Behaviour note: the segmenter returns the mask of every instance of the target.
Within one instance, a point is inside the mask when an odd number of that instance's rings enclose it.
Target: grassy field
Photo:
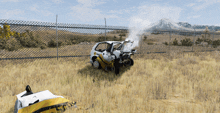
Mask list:
[[[55,59],[45,59],[23,62],[5,61],[1,61],[0,64],[0,101],[0,113],[12,113],[17,94],[25,90],[25,85],[30,85],[34,93],[35,92],[48,90],[57,95],[61,95],[72,101],[76,101],[78,106],[80,109],[72,108],[66,111],[66,113],[78,112],[105,113],[111,112],[122,113],[142,113],[146,112],[153,113],[220,113],[220,65],[220,53],[216,51],[217,52],[191,53],[187,53],[155,54],[137,55],[133,57],[135,64],[131,67],[122,67],[119,75],[115,76],[114,72],[106,72],[102,70],[94,69],[89,63],[89,58],[87,57],[80,58],[60,59],[58,61]]]

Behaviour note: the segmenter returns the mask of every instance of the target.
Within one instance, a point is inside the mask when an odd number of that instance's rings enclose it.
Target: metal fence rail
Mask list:
[[[10,37],[6,37],[6,33],[0,32],[0,60],[26,59],[58,58],[73,57],[78,57],[89,56],[91,49],[96,42],[108,40],[113,40],[118,41],[123,40],[128,37],[129,33],[128,27],[118,26],[92,25],[73,24],[59,23],[40,22],[32,21],[6,20],[0,19],[0,26],[2,29],[4,25],[8,25],[10,29],[5,30],[10,34]],[[137,54],[163,53],[167,53],[171,51],[178,52],[183,52],[206,51],[214,51],[219,50],[219,46],[214,46],[220,38],[220,33],[209,29],[209,32],[197,31],[187,31],[181,30],[177,31],[171,30],[158,30],[151,31],[151,35],[141,35],[140,38],[141,38],[140,45],[137,49]],[[175,39],[179,43],[187,38],[191,40],[191,46],[184,46],[180,44],[174,45],[173,43]],[[205,40],[209,44],[203,44],[204,41],[198,43],[199,38]]]

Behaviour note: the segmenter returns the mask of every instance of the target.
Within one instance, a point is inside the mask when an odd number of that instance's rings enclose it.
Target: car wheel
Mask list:
[[[116,76],[118,73],[119,75],[120,68],[119,59],[115,59],[114,65],[115,71]]]
[[[133,59],[130,59],[129,64],[131,66],[133,66],[134,62]]]
[[[115,67],[115,73],[116,75],[119,74],[119,70],[120,68],[119,67]]]
[[[101,69],[101,66],[99,62],[95,60],[93,63],[93,66],[96,68]]]

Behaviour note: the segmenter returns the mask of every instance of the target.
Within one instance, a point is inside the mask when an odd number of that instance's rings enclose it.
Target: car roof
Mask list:
[[[102,42],[98,42],[101,43],[106,43],[110,44],[114,43],[115,44],[124,42],[122,41],[104,41]]]

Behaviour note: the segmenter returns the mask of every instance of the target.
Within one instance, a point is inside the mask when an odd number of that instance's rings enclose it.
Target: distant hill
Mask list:
[[[174,22],[171,20],[165,18],[163,19],[162,19],[157,22],[152,24],[150,28],[149,26],[148,30],[147,28],[146,31],[162,30],[179,30],[190,31],[194,30],[192,29],[193,28],[182,26],[186,24],[180,25],[178,23]]]
[[[220,30],[220,26],[216,26],[200,25],[192,25],[187,22],[173,22],[172,20],[164,18],[165,19],[162,19],[157,22],[152,24],[150,28],[146,29],[146,31],[161,30],[180,30],[189,31],[193,31],[195,27],[196,31],[203,31],[206,27],[207,26],[211,31],[213,28],[217,31]]]

